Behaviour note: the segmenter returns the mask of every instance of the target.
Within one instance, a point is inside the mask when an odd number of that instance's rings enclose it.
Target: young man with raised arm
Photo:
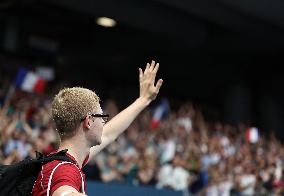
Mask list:
[[[85,187],[86,189],[85,178],[82,169],[87,163],[89,159],[93,159],[95,155],[116,139],[119,135],[125,131],[141,111],[147,107],[156,97],[163,82],[160,78],[155,85],[155,78],[160,64],[153,61],[147,64],[145,70],[139,69],[140,96],[129,106],[118,114],[106,124],[105,118],[109,116],[105,114],[104,115],[99,102],[99,98],[94,91],[84,88],[76,87],[70,88],[66,88],[60,91],[55,97],[52,104],[52,116],[57,130],[60,136],[61,142],[58,151],[68,149],[67,155],[74,163],[59,160],[55,160],[43,165],[41,170],[35,183],[32,192],[32,196],[74,196],[85,195]]]

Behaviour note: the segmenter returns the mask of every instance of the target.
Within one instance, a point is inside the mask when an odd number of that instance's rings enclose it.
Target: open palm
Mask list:
[[[148,62],[144,71],[144,73],[141,68],[139,68],[139,72],[140,90],[140,97],[143,98],[144,98],[150,102],[155,99],[162,85],[163,81],[162,79],[159,79],[155,86],[155,80],[157,72],[159,68],[159,63],[155,63],[155,61],[152,61],[151,64],[149,63]]]

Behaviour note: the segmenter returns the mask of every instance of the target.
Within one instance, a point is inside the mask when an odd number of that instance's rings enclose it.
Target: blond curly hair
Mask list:
[[[85,88],[79,87],[74,87],[72,88],[65,88],[59,91],[59,92],[55,97],[52,103],[52,116],[55,123],[56,128],[60,136],[61,140],[72,137],[76,134],[76,130],[80,124],[82,119],[88,114],[92,113],[98,109],[100,105],[99,104],[100,99],[95,92]]]

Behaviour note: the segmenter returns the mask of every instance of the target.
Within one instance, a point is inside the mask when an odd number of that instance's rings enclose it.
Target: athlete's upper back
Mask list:
[[[86,185],[85,182],[85,176],[82,171],[75,159],[70,154],[66,153],[66,155],[74,161],[74,163],[59,160],[55,160],[47,163],[42,166],[42,169],[38,175],[37,180],[36,180],[32,191],[32,195],[35,196],[46,196],[48,191],[50,196],[52,195],[55,190],[62,186],[66,185],[70,186],[74,188],[79,192],[85,192]],[[83,166],[86,164],[88,156],[84,162]]]

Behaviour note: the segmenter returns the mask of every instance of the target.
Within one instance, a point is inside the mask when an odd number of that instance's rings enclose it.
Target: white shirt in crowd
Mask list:
[[[174,140],[170,139],[169,140],[161,144],[161,146],[160,146],[162,150],[161,155],[161,164],[163,164],[167,162],[172,160],[175,154],[176,150],[176,145]]]
[[[166,187],[170,187],[176,190],[183,190],[187,188],[188,186],[189,172],[183,168],[181,167],[173,167],[172,165],[168,164],[164,165],[164,167],[163,165],[158,174],[158,182],[157,187],[160,188]]]
[[[232,182],[228,181],[223,181],[225,182],[221,182],[221,183],[209,186],[206,191],[206,196],[230,196],[230,191],[232,187]]]
[[[248,186],[248,188],[244,189],[242,192],[242,194],[247,195],[254,195],[255,191],[254,186],[255,188],[256,179],[255,175],[250,174],[246,174],[241,176],[240,183],[241,187],[245,187]]]

